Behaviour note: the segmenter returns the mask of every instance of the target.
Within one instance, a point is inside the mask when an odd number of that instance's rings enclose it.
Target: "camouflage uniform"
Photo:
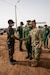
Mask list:
[[[33,54],[33,58],[37,61],[39,61],[41,52],[41,48],[38,48],[38,45],[41,45],[43,43],[42,38],[42,34],[41,33],[43,32],[39,33],[39,30],[36,28],[32,29],[29,34],[29,35],[31,38],[31,42]]]
[[[48,45],[48,39],[49,29],[48,28],[44,28],[42,31],[43,39],[44,43],[44,47],[47,47]]]
[[[31,60],[32,55],[32,51],[31,42],[31,38],[30,38],[26,40],[25,43],[26,48],[28,53],[28,59],[29,57]],[[27,37],[32,28],[31,28],[28,26],[26,26],[24,30],[24,38]]]
[[[20,25],[17,29],[16,34],[18,31],[18,35],[20,39],[23,38],[23,27],[21,26]],[[20,51],[22,51],[22,41],[20,41],[19,44]]]
[[[7,42],[8,46],[9,56],[10,61],[14,60],[13,59],[14,49],[14,45],[15,41],[13,37],[14,37],[14,32],[13,28],[11,28],[9,27],[7,31]]]

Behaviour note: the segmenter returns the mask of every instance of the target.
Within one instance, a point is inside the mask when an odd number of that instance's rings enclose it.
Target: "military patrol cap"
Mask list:
[[[32,22],[36,22],[35,18]]]
[[[9,19],[8,22],[8,24],[13,24],[15,22],[11,19]]]
[[[20,25],[24,25],[24,24],[21,20]]]
[[[34,22],[36,25],[36,20],[35,19],[31,22]]]
[[[27,22],[31,22],[31,20],[27,20]]]

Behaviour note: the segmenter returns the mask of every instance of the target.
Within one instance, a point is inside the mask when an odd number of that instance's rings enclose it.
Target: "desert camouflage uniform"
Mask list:
[[[29,35],[31,38],[31,42],[33,54],[33,58],[38,61],[39,61],[42,49],[37,47],[39,46],[37,45],[39,45],[43,43],[42,37],[42,33],[41,35],[42,31],[40,33],[39,31],[36,27],[35,29],[32,29],[29,34]]]

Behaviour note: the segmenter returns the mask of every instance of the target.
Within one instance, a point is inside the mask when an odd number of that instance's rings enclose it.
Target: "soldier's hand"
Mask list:
[[[20,41],[23,41],[23,39],[20,39]]]
[[[42,48],[42,45],[39,45],[39,48]]]
[[[41,48],[43,46],[38,44],[37,47],[37,48]]]

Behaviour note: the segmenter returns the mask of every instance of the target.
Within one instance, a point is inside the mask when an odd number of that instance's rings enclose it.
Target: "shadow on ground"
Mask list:
[[[41,58],[40,63],[39,61],[38,67],[43,67],[49,69],[50,69],[50,58]],[[31,64],[34,64],[34,60],[29,60],[31,61],[17,61],[17,63],[15,64],[26,66],[30,66],[31,68]]]

